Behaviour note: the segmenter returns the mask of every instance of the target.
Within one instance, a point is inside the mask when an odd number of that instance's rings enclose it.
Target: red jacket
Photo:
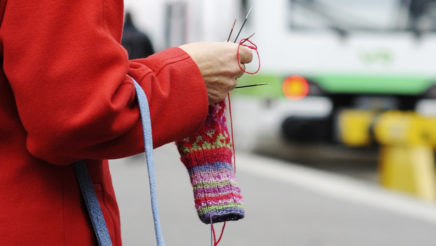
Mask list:
[[[126,74],[131,75],[142,85],[149,99],[153,131],[154,145],[159,146],[192,134],[203,122],[207,113],[207,95],[203,80],[197,66],[186,53],[176,47],[156,54],[148,58],[129,61],[126,52],[120,44],[123,14],[123,0],[0,0],[0,54],[2,65],[0,72],[0,245],[65,245],[78,246],[95,245],[95,241],[81,197],[71,163],[78,160],[86,160],[91,174],[114,245],[121,245],[120,224],[119,214],[106,159],[126,157],[143,151],[142,130],[132,82]]]

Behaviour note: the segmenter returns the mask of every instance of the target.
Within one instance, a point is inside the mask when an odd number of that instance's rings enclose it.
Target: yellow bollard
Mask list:
[[[383,146],[381,150],[379,162],[379,180],[382,185],[387,188],[412,194],[423,200],[431,202],[436,201],[435,176],[433,150],[428,146],[400,146]]]
[[[349,146],[355,147],[366,146],[372,143],[371,137],[369,133],[369,129],[371,124],[375,117],[376,112],[371,111],[355,110],[351,110],[347,109],[349,110],[344,110],[340,113],[338,118],[339,130],[339,137],[342,142]]]
[[[414,113],[408,113],[396,111],[393,111],[382,114],[377,120],[375,127],[375,137],[382,146],[379,162],[379,179],[382,185],[391,189],[407,192],[415,195],[421,199],[427,201],[432,202],[436,202],[436,183],[433,152],[426,123],[426,119]]]
[[[340,134],[340,138],[344,144],[351,146],[364,146],[374,141],[378,142],[381,146],[379,162],[379,180],[382,185],[387,188],[412,194],[423,200],[432,202],[436,202],[436,177],[434,163],[434,153],[433,146],[436,146],[436,118],[424,117],[412,112],[389,111],[378,115],[374,112],[361,110],[344,110],[339,117]],[[374,121],[374,140],[371,141],[370,126]]]

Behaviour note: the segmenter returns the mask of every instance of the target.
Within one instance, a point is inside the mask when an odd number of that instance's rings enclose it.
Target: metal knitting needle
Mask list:
[[[230,39],[234,29],[236,22],[236,18],[234,21],[231,29],[229,35],[227,39],[227,41],[228,43]]]
[[[236,86],[235,89],[242,88],[252,87],[266,85],[269,83],[258,83],[256,84],[252,84],[246,85]]]
[[[252,8],[250,8],[246,16],[242,25],[241,24],[241,28],[240,28],[238,33],[234,41],[234,43],[236,43],[239,36],[242,30],[245,25],[252,10]]]
[[[255,33],[252,34],[246,38],[241,42],[241,44],[245,44],[244,43],[255,35]]]

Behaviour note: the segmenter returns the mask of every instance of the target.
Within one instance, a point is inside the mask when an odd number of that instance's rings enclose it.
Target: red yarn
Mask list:
[[[217,241],[216,239],[216,237],[215,230],[212,222],[211,225],[211,226],[213,234],[213,246],[218,246],[218,245],[222,238],[226,224],[226,221],[225,223],[224,221],[223,226],[221,230],[220,236],[219,237]]]
[[[237,51],[237,63],[240,69],[245,73],[253,75],[258,73],[260,69],[261,65],[260,58],[257,45],[253,43],[253,42],[246,38],[240,40]],[[254,72],[249,72],[247,71],[241,66],[239,56],[239,51],[241,46],[243,46],[253,50],[256,52],[258,59],[258,67],[256,71]],[[233,152],[233,163],[234,173],[236,173],[236,167],[235,148],[234,140],[233,127],[233,122],[232,117],[231,106],[230,93],[228,93],[228,103],[230,120],[231,136]],[[247,45],[243,44],[246,42],[250,43]]]
[[[253,75],[258,73],[260,69],[261,65],[260,58],[257,45],[252,42],[248,39],[241,39],[241,41],[239,43],[237,51],[237,62],[240,69],[245,73]],[[247,71],[241,66],[239,56],[239,51],[241,46],[243,46],[253,50],[256,52],[258,59],[258,67],[256,71],[255,72],[251,72]],[[244,44],[244,42],[248,42],[250,44],[248,45]]]
[[[247,39],[242,39],[239,43],[237,51],[237,62],[240,69],[245,73],[253,75],[258,73],[260,69],[261,65],[260,60],[260,56],[257,47],[254,43]],[[256,71],[254,72],[249,72],[244,69],[241,65],[240,63],[239,54],[240,46],[243,46],[251,49],[255,51],[257,55],[258,59],[258,67]],[[228,95],[228,102],[230,121],[231,135],[232,143],[231,141],[233,152],[233,165],[234,173],[236,173],[236,168],[235,147],[234,143],[233,124],[231,108],[230,92]],[[211,228],[213,236],[213,246],[218,246],[222,238],[226,224],[226,222],[223,223],[223,226],[219,237],[217,241],[216,236],[216,235],[213,223],[211,220]],[[249,45],[245,45],[244,42],[248,42],[251,44]]]
[[[235,148],[234,137],[233,124],[232,115],[231,106],[230,93],[228,93],[228,102],[230,122],[231,136],[231,142],[233,153],[233,169],[234,175],[236,172],[236,165]]]

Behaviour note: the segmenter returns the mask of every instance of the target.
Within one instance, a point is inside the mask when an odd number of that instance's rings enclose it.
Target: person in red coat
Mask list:
[[[118,208],[112,185],[107,159],[126,157],[143,151],[142,130],[132,77],[142,86],[149,100],[153,133],[153,141],[155,147],[189,136],[203,124],[208,111],[208,105],[223,100],[228,91],[232,89],[241,73],[236,60],[237,45],[228,43],[194,43],[168,49],[143,59],[129,60],[125,49],[120,45],[123,23],[123,0],[117,0],[37,0],[0,0],[0,54],[2,65],[0,72],[0,245],[53,245],[84,246],[96,244],[71,163],[85,159],[114,245],[121,245],[120,222]],[[242,64],[251,62],[251,50],[241,47],[240,56]]]

